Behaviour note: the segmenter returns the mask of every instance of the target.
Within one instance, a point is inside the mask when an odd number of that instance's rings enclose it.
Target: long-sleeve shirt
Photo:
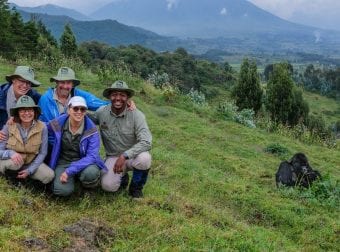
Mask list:
[[[29,173],[29,175],[33,174],[36,170],[43,162],[47,154],[48,148],[48,132],[46,126],[43,128],[42,135],[42,142],[40,148],[39,153],[30,164],[26,168]],[[5,124],[2,130],[5,135],[6,135],[6,139],[4,141],[0,141],[0,160],[9,159],[16,153],[14,150],[6,149],[6,145],[8,138],[8,126],[6,125]],[[24,142],[25,142],[26,139],[29,131],[34,125],[33,123],[31,127],[27,132],[20,124],[17,124],[20,134]]]
[[[148,151],[151,149],[152,137],[143,113],[137,109],[130,111],[126,109],[119,115],[114,114],[111,110],[111,103],[98,109],[91,117],[100,127],[100,132],[105,150],[107,156],[117,156],[125,153],[129,158],[133,158],[142,152]]]

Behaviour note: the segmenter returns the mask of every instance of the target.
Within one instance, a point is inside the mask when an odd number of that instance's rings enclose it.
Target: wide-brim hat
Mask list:
[[[18,100],[15,107],[10,109],[10,115],[13,116],[17,115],[20,108],[34,108],[37,114],[37,118],[41,113],[41,110],[39,106],[36,105],[34,101],[30,96],[24,95],[18,99]]]
[[[60,67],[58,71],[57,76],[52,77],[50,78],[50,82],[61,81],[65,81],[70,80],[73,82],[73,86],[76,86],[80,84],[80,80],[79,80],[75,77],[75,73],[71,68],[67,67]]]
[[[18,77],[30,82],[33,87],[37,87],[41,85],[42,84],[38,81],[34,79],[35,75],[34,73],[34,69],[27,66],[17,66],[15,70],[14,74],[10,75],[6,75],[6,80],[11,83],[14,78],[18,78]]]
[[[103,96],[109,99],[112,91],[119,91],[126,92],[129,98],[133,96],[135,92],[132,88],[131,90],[126,83],[126,82],[119,80],[115,82],[110,86],[112,87],[106,88],[103,92]]]

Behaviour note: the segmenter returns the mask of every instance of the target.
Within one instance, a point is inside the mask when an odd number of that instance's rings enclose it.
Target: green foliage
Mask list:
[[[264,150],[266,152],[274,154],[281,156],[288,154],[288,148],[285,147],[278,143],[272,143],[268,145]]]
[[[206,101],[204,93],[201,92],[197,90],[194,90],[193,88],[191,89],[190,90],[188,94],[187,94],[193,102],[197,105],[204,106],[206,103]]]
[[[295,85],[291,77],[287,68],[287,65],[285,63],[274,65],[273,71],[268,82],[267,88],[266,103],[266,107],[270,114],[272,120],[277,123],[287,124],[293,126],[306,119],[309,111],[308,105],[303,99],[301,90],[299,90],[293,85]]]
[[[235,100],[236,104],[240,110],[245,109],[251,109],[257,113],[260,109],[262,105],[262,94],[263,92],[260,85],[259,75],[257,72],[257,67],[255,61],[248,62],[250,61],[248,59],[244,59],[241,68],[237,85],[233,88],[232,95]]]
[[[160,89],[161,89],[167,85],[169,85],[169,81],[170,81],[169,77],[167,73],[164,73],[160,74],[156,71],[148,76],[148,81],[157,88]]]
[[[254,111],[250,109],[244,109],[240,111],[239,110],[237,106],[232,102],[231,102],[225,101],[227,102],[220,103],[217,109],[218,113],[218,114],[222,115],[223,118],[227,120],[231,120],[244,125],[250,128],[256,128],[256,126],[254,120]]]
[[[75,35],[74,35],[72,30],[70,24],[66,24],[64,27],[64,29],[63,33],[60,38],[60,48],[62,53],[67,57],[71,57],[76,55],[77,53],[77,45]]]

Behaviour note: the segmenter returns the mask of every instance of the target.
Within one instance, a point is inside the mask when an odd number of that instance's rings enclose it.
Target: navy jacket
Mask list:
[[[11,84],[12,83],[7,83],[0,85],[0,131],[6,123],[8,119],[8,117],[6,105],[8,89],[10,88]],[[37,105],[39,101],[41,96],[38,92],[32,89],[26,94],[29,96],[34,100]]]

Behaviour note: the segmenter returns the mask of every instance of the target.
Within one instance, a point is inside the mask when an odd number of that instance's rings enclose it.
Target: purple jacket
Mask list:
[[[88,166],[92,164],[96,165],[101,169],[107,169],[103,161],[99,155],[100,143],[100,139],[98,131],[95,125],[88,116],[85,115],[84,131],[80,141],[80,154],[81,158],[77,161],[72,162],[69,167],[64,171],[70,176],[76,175]],[[54,138],[54,143],[49,164],[50,167],[54,170],[56,167],[59,158],[61,145],[62,131],[63,127],[69,116],[66,114],[64,114],[50,121],[47,126],[48,130],[49,136],[50,137]]]

